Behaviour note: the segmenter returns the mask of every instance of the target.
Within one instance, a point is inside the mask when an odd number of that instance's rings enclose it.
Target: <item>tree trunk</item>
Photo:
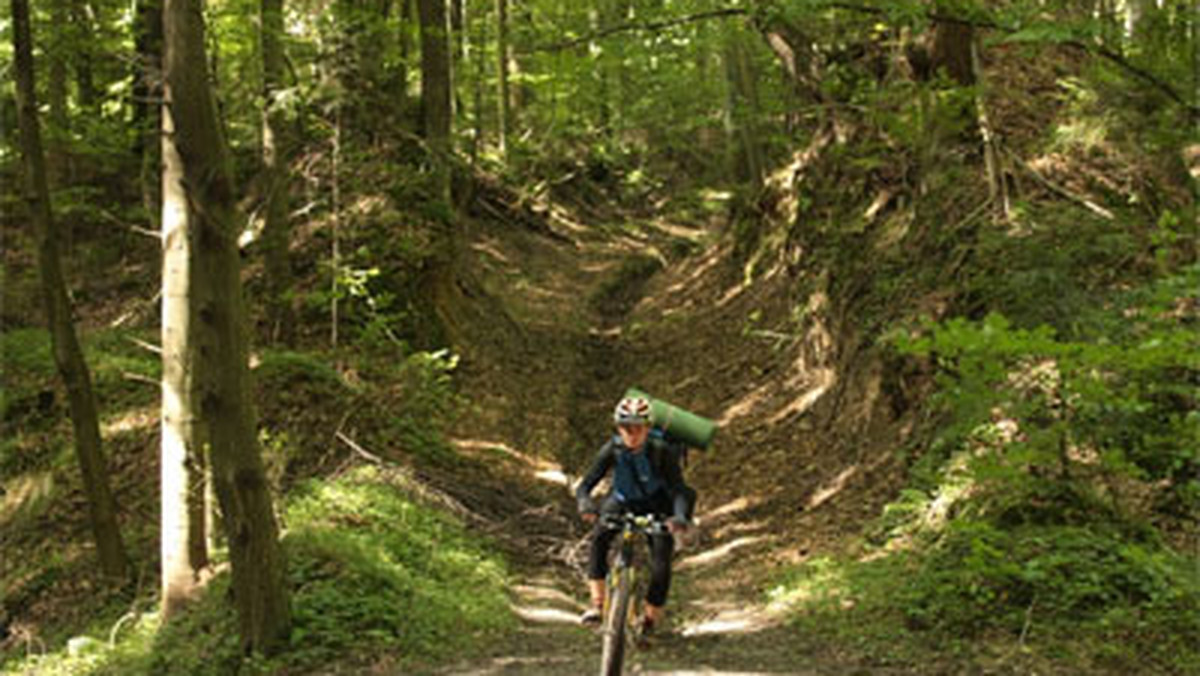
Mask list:
[[[163,125],[161,114],[162,82],[162,0],[138,0],[135,20],[135,36],[136,59],[132,76],[132,86],[134,125],[139,132],[135,140],[134,153],[142,158],[141,169],[142,201],[145,209],[152,219],[158,219],[162,211],[162,146],[161,137]]]
[[[936,74],[938,70],[944,69],[949,77],[961,86],[970,86],[975,82],[972,60],[973,27],[965,24],[942,22],[937,22],[934,27],[933,37],[930,46],[930,59],[932,72]]]
[[[725,53],[725,62],[730,91],[729,96],[729,122],[735,138],[734,170],[739,179],[754,188],[760,185],[765,172],[765,162],[758,132],[760,102],[758,97],[757,76],[746,45],[735,30],[730,30],[726,38]]]
[[[56,366],[66,386],[74,433],[76,453],[81,467],[84,490],[88,500],[90,521],[102,571],[113,578],[126,576],[128,563],[116,516],[116,507],[108,481],[108,472],[101,445],[97,410],[89,372],[71,322],[71,309],[58,252],[58,234],[53,220],[37,112],[28,4],[27,0],[12,0],[13,41],[15,61],[17,112],[21,146],[24,157],[28,202],[38,244],[38,260],[44,301]]]
[[[797,95],[811,102],[821,102],[825,99],[820,87],[822,75],[819,55],[816,50],[812,38],[797,26],[787,21],[781,16],[772,14],[760,23],[757,28],[782,66]]]
[[[241,287],[235,203],[230,162],[206,70],[204,29],[200,0],[166,0],[164,8],[165,66],[165,105],[175,127],[175,145],[181,158],[188,201],[193,206],[196,250],[193,279],[206,279],[212,294],[210,301],[193,311],[204,344],[212,350],[202,355],[206,375],[199,393],[202,420],[209,421],[212,473],[229,545],[234,594],[244,649],[270,654],[285,647],[291,625],[285,563],[278,541],[278,530],[258,445],[256,413],[250,392],[245,315]]]
[[[287,343],[291,343],[294,321],[286,295],[291,283],[289,249],[291,228],[289,222],[290,187],[288,177],[289,144],[286,135],[286,122],[276,97],[283,86],[284,61],[283,40],[284,30],[283,0],[262,0],[260,30],[264,93],[261,136],[263,182],[265,197],[263,243],[267,304],[267,317],[271,335]]]
[[[95,56],[91,40],[95,34],[95,10],[88,0],[74,0],[72,7],[72,20],[80,34],[87,37],[77,46],[78,52],[74,63],[79,107],[91,115],[98,115],[100,95],[96,85],[92,65]]]
[[[973,41],[969,48],[973,71],[972,81],[980,84],[975,98],[977,121],[984,152],[985,170],[989,188],[989,195],[997,222],[1012,223],[1010,200],[1007,181],[1000,158],[999,147],[990,120],[986,103],[986,91],[983,68],[978,45]]]
[[[176,144],[177,138],[170,109],[164,106],[162,117],[162,241],[163,245],[161,338],[162,350],[162,368],[160,557],[161,561],[161,610],[164,621],[169,620],[195,598],[199,591],[199,573],[207,563],[207,547],[204,539],[205,513],[196,507],[197,495],[203,496],[203,444],[198,400],[198,379],[204,376],[206,365],[202,363],[194,310],[205,280],[195,279],[196,216],[189,204],[183,162]],[[197,540],[205,545],[197,549]]]
[[[1127,0],[1125,4],[1124,30],[1127,51],[1137,51],[1145,48],[1144,44],[1138,45],[1148,37],[1147,26],[1152,23],[1154,15],[1161,10],[1154,0]]]
[[[422,97],[424,136],[435,156],[433,160],[437,169],[439,188],[442,197],[449,203],[450,193],[449,154],[451,150],[450,139],[452,119],[451,94],[451,70],[446,0],[417,0],[420,17],[422,52]]]
[[[465,58],[467,45],[466,41],[467,9],[465,0],[450,0],[450,25],[454,40],[453,63],[463,63]]]
[[[508,126],[510,113],[508,34],[508,0],[496,0],[498,91],[497,120],[498,148],[502,158],[506,156],[507,148]]]
[[[610,98],[609,78],[605,64],[604,54],[599,43],[594,40],[589,40],[588,47],[588,53],[593,65],[594,88],[597,94],[597,116],[602,133],[607,135],[611,133],[614,127]],[[594,34],[598,33],[602,28],[600,9],[593,5],[588,12],[589,30]]]
[[[68,53],[65,31],[69,23],[69,0],[53,0],[51,7],[51,19],[54,38],[45,53],[49,62],[49,76],[47,92],[49,108],[49,159],[50,171],[55,181],[60,183],[65,179],[67,161],[65,140],[69,131],[69,121],[67,103],[67,81]]]
[[[474,80],[473,85],[473,129],[470,153],[472,164],[477,163],[480,146],[483,141],[484,119],[484,84],[486,68],[487,20],[475,19],[476,30],[472,39],[474,44],[470,51],[473,59]]]
[[[414,0],[401,0],[400,19],[400,62],[397,75],[397,89],[396,94],[400,111],[407,111],[409,74],[413,50],[413,43],[412,26],[414,22]]]

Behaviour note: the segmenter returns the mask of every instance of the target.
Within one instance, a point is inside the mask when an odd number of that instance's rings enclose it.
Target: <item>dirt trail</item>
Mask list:
[[[585,226],[557,207],[551,211],[551,226],[560,237],[484,224],[473,235],[473,276],[479,288],[460,299],[464,306],[483,306],[508,318],[499,322],[476,307],[450,314],[464,358],[459,380],[477,407],[454,431],[461,452],[487,459],[499,482],[524,496],[526,508],[507,515],[497,527],[517,566],[512,603],[522,625],[511,641],[488,656],[457,664],[442,674],[587,674],[598,669],[599,637],[576,624],[584,591],[581,574],[584,530],[575,517],[569,487],[608,433],[609,407],[630,384],[662,381],[654,372],[694,375],[695,364],[671,363],[670,346],[651,341],[644,327],[646,295],[654,276],[664,272],[695,279],[705,262],[693,256],[670,261],[660,252],[678,250],[681,238],[700,241],[704,231],[644,221]],[[783,628],[780,612],[765,605],[763,585],[775,560],[770,521],[752,515],[758,500],[728,499],[700,469],[708,459],[698,457],[699,486],[722,500],[701,499],[698,528],[677,554],[671,601],[671,633],[628,658],[626,673],[786,673],[790,674],[853,673],[853,662],[829,654]],[[675,325],[671,331],[702,335],[706,328],[700,323],[693,327]],[[659,307],[654,316],[668,318],[673,312]]]

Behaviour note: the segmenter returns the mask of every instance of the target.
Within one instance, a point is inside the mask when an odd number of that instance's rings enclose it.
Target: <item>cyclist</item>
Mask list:
[[[671,560],[674,548],[673,534],[686,532],[696,493],[684,483],[680,466],[680,456],[685,449],[659,434],[651,435],[651,407],[647,398],[629,397],[621,400],[615,408],[613,417],[617,433],[600,449],[589,470],[576,489],[579,510],[585,521],[596,524],[591,537],[588,572],[591,606],[580,618],[583,624],[599,624],[606,593],[605,579],[608,573],[608,551],[613,540],[620,531],[606,526],[600,515],[626,512],[667,517],[668,533],[649,536],[651,553],[649,588],[646,595],[645,611],[639,630],[642,635],[649,635],[656,626],[661,626],[671,578]],[[611,468],[613,472],[612,491],[598,506],[591,496],[591,492]]]

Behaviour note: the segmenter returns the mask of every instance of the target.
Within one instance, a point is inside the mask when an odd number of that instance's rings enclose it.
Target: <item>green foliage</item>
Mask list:
[[[309,481],[290,498],[285,519],[294,625],[289,649],[277,658],[242,657],[227,574],[213,580],[199,601],[164,628],[156,613],[134,614],[118,623],[107,617],[75,641],[86,648],[73,656],[65,649],[14,664],[17,673],[62,674],[138,674],[183,673],[201,675],[294,673],[388,665],[405,671],[471,651],[482,638],[499,638],[513,625],[505,591],[506,574],[503,562],[456,520],[413,497],[421,488],[401,472],[363,467],[333,481]]]
[[[1018,644],[1030,659],[1049,660],[1074,651],[1098,657],[1112,667],[1129,666],[1152,672],[1194,669],[1200,662],[1194,638],[1200,630],[1200,579],[1193,561],[1173,553],[1155,542],[1134,540],[1101,522],[1084,527],[1030,526],[1007,531],[985,521],[958,520],[927,550],[889,549],[861,559],[818,559],[784,572],[770,592],[771,601],[789,606],[800,631],[854,641],[879,659],[912,661],[939,645],[941,653],[960,652],[970,659],[981,659],[980,644],[968,643],[982,636],[1009,636],[1000,642]]]
[[[955,318],[927,329],[927,335],[913,339],[900,335],[901,351],[935,357],[941,367],[937,400],[952,420],[934,444],[948,450],[966,443],[978,451],[972,467],[985,488],[1000,497],[1022,487],[1066,482],[1074,473],[1104,478],[1110,487],[1118,480],[1167,480],[1170,495],[1184,511],[1197,509],[1200,428],[1195,414],[1197,390],[1189,384],[1200,361],[1200,340],[1179,308],[1185,307],[1200,276],[1200,268],[1196,267],[1119,299],[1117,306],[1098,313],[1093,321],[1100,329],[1093,339],[1061,340],[1048,326],[1033,330],[1017,329],[997,313],[978,323]]]
[[[261,355],[260,360],[254,372],[257,383],[267,390],[277,394],[284,394],[290,389],[300,386],[311,386],[321,390],[328,395],[339,395],[346,384],[336,370],[318,356],[307,353],[283,350],[265,350]]]
[[[458,356],[446,350],[432,352],[416,352],[403,361],[393,372],[389,395],[390,404],[383,433],[389,446],[396,446],[417,457],[441,463],[451,462],[455,456],[445,440],[444,433],[461,408],[462,398],[453,390],[452,375],[458,364]]]
[[[295,619],[292,660],[321,664],[358,651],[395,653],[405,662],[453,655],[474,645],[481,634],[500,632],[512,622],[503,590],[505,575],[501,562],[482,548],[457,522],[412,500],[409,493],[415,486],[403,475],[367,468],[331,483],[309,484],[290,505],[286,519],[289,526],[287,549],[293,560]]]
[[[940,414],[935,434],[913,468],[910,484],[867,532],[873,550],[859,561],[822,561],[804,566],[783,578],[774,596],[795,606],[803,630],[865,637],[869,651],[905,660],[936,643],[1009,635],[1026,661],[1051,660],[1074,654],[1107,667],[1186,672],[1200,665],[1195,639],[1200,632],[1200,578],[1194,557],[1174,552],[1151,522],[1166,514],[1188,523],[1199,513],[1200,419],[1196,415],[1200,341],[1195,334],[1195,289],[1200,287],[1200,266],[1165,266],[1175,271],[1143,284],[1071,299],[1074,315],[1065,328],[1024,328],[996,312],[976,321],[957,317],[892,334],[901,353],[930,360],[939,389],[931,403]],[[1104,275],[1089,288],[1111,289],[1118,274],[1096,263],[1120,247],[1102,244],[1099,258],[1089,258],[1087,242],[1073,247],[1080,259],[1064,266],[1063,287],[1085,274]],[[1037,255],[1010,238],[1007,249],[996,244],[995,255]],[[954,650],[979,658],[977,645],[959,643]],[[1021,320],[1033,324],[1040,314],[1028,311]],[[1054,301],[1048,286],[1041,287],[1045,302]]]

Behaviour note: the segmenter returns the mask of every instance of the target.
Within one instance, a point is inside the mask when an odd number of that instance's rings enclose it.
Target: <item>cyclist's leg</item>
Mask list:
[[[592,532],[589,553],[587,574],[591,607],[585,614],[584,621],[595,621],[599,616],[604,604],[606,592],[606,580],[609,570],[608,553],[612,542],[621,531],[613,529],[605,528],[599,521]]]
[[[690,523],[694,519],[695,507],[698,495],[695,489],[688,485],[684,484],[682,488],[682,492],[685,498],[687,504],[686,513],[686,517]]]
[[[650,584],[645,598],[646,602],[646,618],[653,624],[657,624],[663,619],[665,606],[671,582],[671,563],[674,547],[673,537],[668,533],[648,536],[651,554],[650,559]]]

